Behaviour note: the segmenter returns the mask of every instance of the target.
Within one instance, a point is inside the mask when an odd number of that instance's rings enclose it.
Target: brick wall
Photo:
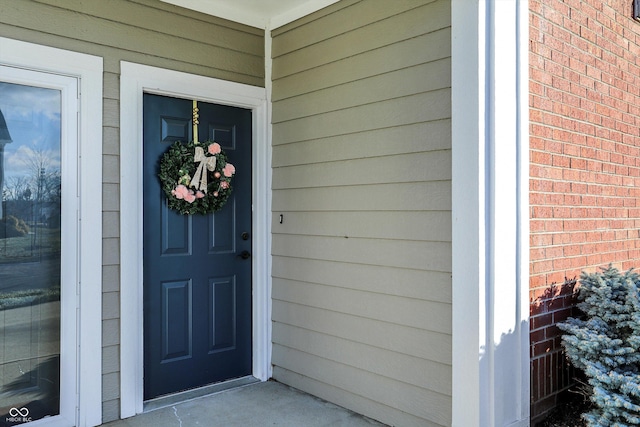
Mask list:
[[[530,184],[531,226],[530,243],[531,357],[532,389],[531,414],[534,421],[543,418],[572,383],[572,371],[561,351],[559,331],[555,324],[573,313],[575,280],[583,270],[591,271],[610,263],[622,269],[640,266],[640,23],[631,19],[632,0],[530,0]]]

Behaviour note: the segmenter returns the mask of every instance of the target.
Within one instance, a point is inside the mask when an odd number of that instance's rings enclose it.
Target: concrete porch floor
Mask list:
[[[384,425],[348,410],[274,381],[269,381],[242,386],[157,409],[126,419],[103,424],[104,427],[189,427],[194,426],[213,427],[222,426],[229,427],[236,426],[249,427],[280,426],[313,427],[319,426],[370,427],[375,426],[380,427]]]

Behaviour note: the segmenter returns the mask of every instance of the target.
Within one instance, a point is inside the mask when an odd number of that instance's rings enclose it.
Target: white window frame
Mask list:
[[[120,193],[121,237],[121,338],[121,370],[120,385],[121,419],[143,412],[143,282],[142,171],[143,93],[151,93],[245,108],[252,110],[252,209],[253,246],[252,251],[252,286],[253,376],[264,382],[271,376],[271,277],[270,248],[271,201],[270,144],[268,138],[266,89],[258,87],[122,61],[121,66],[121,145],[120,182],[129,189]]]
[[[101,300],[102,284],[101,280],[102,192],[102,58],[0,37],[0,79],[13,83],[57,89],[62,91],[62,150],[61,154],[63,191],[62,200],[62,237],[61,348],[61,392],[60,415],[32,422],[33,427],[75,426],[82,427],[100,425],[102,420],[101,359]]]

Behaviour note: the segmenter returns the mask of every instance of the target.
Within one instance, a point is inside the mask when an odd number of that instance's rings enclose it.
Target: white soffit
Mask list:
[[[274,29],[335,3],[340,0],[161,0],[161,1],[226,19],[262,29]]]

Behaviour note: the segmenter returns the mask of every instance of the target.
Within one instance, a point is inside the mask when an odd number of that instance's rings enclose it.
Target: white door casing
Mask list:
[[[0,37],[0,80],[18,84],[59,89],[62,95],[62,142],[61,153],[63,193],[62,197],[61,322],[61,360],[60,364],[61,388],[60,415],[31,422],[35,426],[94,426],[102,423],[101,354],[101,315],[102,211],[102,58]]]
[[[266,90],[262,88],[127,62],[121,62],[121,102],[120,106],[121,144],[120,183],[127,191],[120,191],[121,237],[121,338],[121,386],[120,391],[121,419],[143,412],[143,278],[142,195],[142,104],[144,92],[252,109],[253,212],[252,225],[254,239],[252,251],[253,291],[252,307],[253,361],[253,376],[263,381],[270,377],[271,305],[270,301],[271,283],[270,264],[271,184],[270,164],[271,152],[267,131],[267,101]]]

